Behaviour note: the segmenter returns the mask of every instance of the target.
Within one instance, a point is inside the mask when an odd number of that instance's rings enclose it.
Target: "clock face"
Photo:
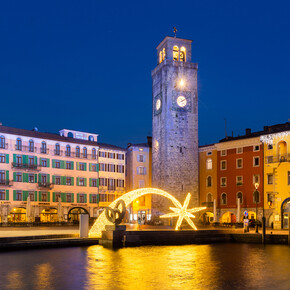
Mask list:
[[[158,111],[161,107],[161,100],[159,99],[157,99],[156,104],[156,110]]]
[[[187,102],[186,98],[183,96],[179,96],[177,99],[177,105],[182,108],[186,106]]]

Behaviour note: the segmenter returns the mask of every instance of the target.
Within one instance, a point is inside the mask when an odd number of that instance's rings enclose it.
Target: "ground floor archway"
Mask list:
[[[248,219],[256,219],[256,213],[252,211],[249,211],[248,214]]]
[[[288,198],[284,200],[281,207],[281,215],[282,229],[288,229],[289,227],[290,210],[290,198]]]
[[[89,216],[89,212],[84,208],[80,207],[73,207],[75,208],[71,208],[68,213],[68,220],[72,222],[78,222],[79,220],[79,215],[82,214],[88,214]]]
[[[46,208],[42,210],[40,214],[40,221],[43,222],[58,222],[58,213],[57,209],[53,208]]]
[[[236,217],[233,213],[228,211],[229,212],[224,213],[221,218],[220,222],[223,223],[236,223]]]
[[[16,222],[14,223],[22,222],[26,222],[27,220],[26,213],[26,209],[24,208],[13,208],[9,214],[8,217],[8,222]]]
[[[213,223],[214,221],[214,214],[211,212],[205,212],[201,217],[201,219],[204,224]]]

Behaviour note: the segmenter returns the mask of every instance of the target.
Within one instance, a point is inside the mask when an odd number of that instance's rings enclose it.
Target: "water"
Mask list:
[[[209,245],[161,246],[130,248],[125,248],[114,251],[98,246],[75,248],[19,251],[0,254],[0,289],[159,289],[290,289],[290,247],[281,245],[221,244]]]

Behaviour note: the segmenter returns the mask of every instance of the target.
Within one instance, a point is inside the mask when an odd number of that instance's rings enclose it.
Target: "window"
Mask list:
[[[226,156],[227,154],[227,150],[221,150],[221,156]]]
[[[115,165],[113,164],[109,164],[109,172],[115,172]]]
[[[84,194],[79,194],[79,203],[85,203],[85,198]]]
[[[179,59],[179,50],[178,46],[174,46],[173,49],[173,60],[178,61]]]
[[[141,167],[137,167],[137,174],[140,175],[146,175],[146,167],[140,166]]]
[[[91,203],[97,203],[97,195],[96,194],[92,194],[91,197]]]
[[[57,202],[61,201],[61,193],[60,192],[56,192],[55,195],[55,201]]]
[[[212,202],[213,200],[212,195],[213,194],[209,193],[207,195],[207,202]]]
[[[117,172],[120,173],[124,173],[124,165],[117,165]]]
[[[267,163],[273,163],[273,156],[269,156],[265,158],[267,158]]]
[[[108,194],[108,200],[109,202],[113,202],[115,198],[115,195],[113,194]]]
[[[70,177],[66,177],[66,185],[72,185],[72,178]]]
[[[22,156],[20,155],[16,155],[16,167],[21,167],[22,165]]]
[[[79,186],[85,186],[85,178],[79,178]]]
[[[60,146],[57,142],[57,144],[55,144],[55,155],[60,155]]]
[[[16,143],[16,150],[20,150],[21,152],[22,148],[22,140],[19,138],[17,138]]]
[[[41,166],[43,167],[47,167],[48,163],[47,165],[47,159],[43,158],[41,158]]]
[[[212,159],[210,158],[209,157],[206,161],[206,168],[207,170],[211,170],[212,168]]]
[[[115,154],[113,153],[109,153],[109,158],[113,158],[111,159],[115,158]]]
[[[236,176],[236,185],[238,186],[242,186],[243,184],[243,176]]]
[[[91,186],[93,187],[97,187],[97,179],[93,178],[92,180],[91,178]]]
[[[99,197],[99,201],[102,202],[107,202],[107,195],[105,194],[100,194]]]
[[[45,192],[41,192],[41,201],[46,202],[48,201],[48,194]]]
[[[55,176],[55,185],[60,185],[61,183],[61,177],[59,176]]]
[[[107,179],[105,178],[100,178],[100,186],[107,186]]]
[[[181,61],[185,62],[186,60],[186,51],[185,47],[181,47],[180,50],[180,61]]]
[[[108,190],[115,190],[115,184],[114,179],[108,179]]]
[[[273,184],[273,174],[268,174],[267,177],[267,184]]]
[[[253,166],[256,167],[260,166],[260,157],[254,157],[253,160]]]
[[[253,150],[254,151],[260,151],[260,145],[254,145]]]
[[[35,178],[34,174],[29,174],[28,178],[28,182],[30,183],[34,183],[35,182]]]
[[[117,187],[119,187],[123,188],[125,185],[125,183],[123,179],[118,179],[117,182]]]
[[[138,184],[139,182],[139,188],[144,188],[145,186],[145,181],[143,180],[139,180]]]
[[[137,161],[140,162],[145,162],[145,156],[143,155],[137,155]]]
[[[212,176],[208,176],[207,179],[206,185],[207,187],[211,187],[212,185]]]
[[[253,177],[253,184],[258,183],[260,183],[260,175],[258,174],[254,174]]]
[[[240,147],[236,149],[236,153],[239,154],[243,153],[243,149],[244,148]]]
[[[0,200],[5,200],[5,190],[0,190]]]
[[[30,199],[30,201],[35,201],[35,194],[32,190],[32,192],[29,192],[28,195]]]
[[[59,160],[56,160],[55,163],[55,168],[60,168],[61,167],[60,164],[61,164]]]
[[[91,164],[91,171],[97,172],[95,171],[97,171],[97,165],[95,164]]]
[[[5,163],[6,161],[6,155],[4,154],[0,154],[0,163]]]
[[[5,149],[5,137],[4,136],[0,136],[0,148]]]
[[[290,171],[288,171],[288,185],[290,185]]]
[[[71,193],[67,193],[66,196],[66,202],[68,202],[68,203],[72,202],[72,194]]]
[[[106,157],[106,152],[100,151],[99,152],[99,157]]]
[[[237,159],[236,160],[236,168],[242,168],[243,166],[243,159],[241,158]]]
[[[268,150],[272,150],[273,149],[273,145],[272,144],[268,144]]]
[[[41,180],[40,181],[42,185],[46,185],[47,183],[47,175],[46,174],[42,174],[41,176]]]
[[[83,158],[87,158],[87,149],[85,146],[83,149]]]
[[[34,142],[31,138],[29,141],[29,152],[34,152]]]
[[[46,154],[47,152],[47,146],[45,141],[43,141],[41,145],[41,153]]]
[[[220,166],[220,170],[226,170],[227,168],[227,161],[225,160],[221,160]]]
[[[70,145],[67,145],[66,148],[66,153],[65,151],[66,156],[71,156],[71,149]]]
[[[238,198],[240,200],[240,204],[244,203],[243,202],[243,196],[242,192],[238,192],[237,195],[237,200]]]
[[[16,173],[16,180],[14,181],[18,182],[22,182],[22,173]]]
[[[117,154],[117,159],[122,160],[124,160],[124,154]]]
[[[225,177],[221,177],[221,187],[226,187],[227,183],[227,178]]]
[[[94,147],[92,150],[92,159],[96,159],[96,150]]]
[[[206,153],[207,156],[211,156],[212,155],[212,151],[210,151]]]
[[[80,157],[80,148],[78,145],[76,148],[76,157]]]
[[[221,203],[222,205],[226,205],[227,203],[227,197],[226,193],[222,193],[221,198]]]
[[[22,201],[22,191],[16,191],[16,201]]]
[[[100,164],[100,171],[106,171],[106,166],[105,165],[107,164],[101,163]]]
[[[81,163],[80,161],[79,166],[79,170],[84,171],[85,171],[86,163]]]
[[[72,162],[68,161],[66,163],[66,169],[67,169],[71,170],[72,168]]]

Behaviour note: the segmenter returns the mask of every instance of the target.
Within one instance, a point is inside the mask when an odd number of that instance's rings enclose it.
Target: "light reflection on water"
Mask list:
[[[98,246],[93,246],[86,248],[72,248],[37,250],[0,253],[0,289],[246,289],[269,289],[273,288],[280,289],[290,289],[290,248],[282,245],[268,245],[264,247],[260,245],[238,244],[217,244],[211,245],[166,246],[154,247],[125,248],[114,251]]]

